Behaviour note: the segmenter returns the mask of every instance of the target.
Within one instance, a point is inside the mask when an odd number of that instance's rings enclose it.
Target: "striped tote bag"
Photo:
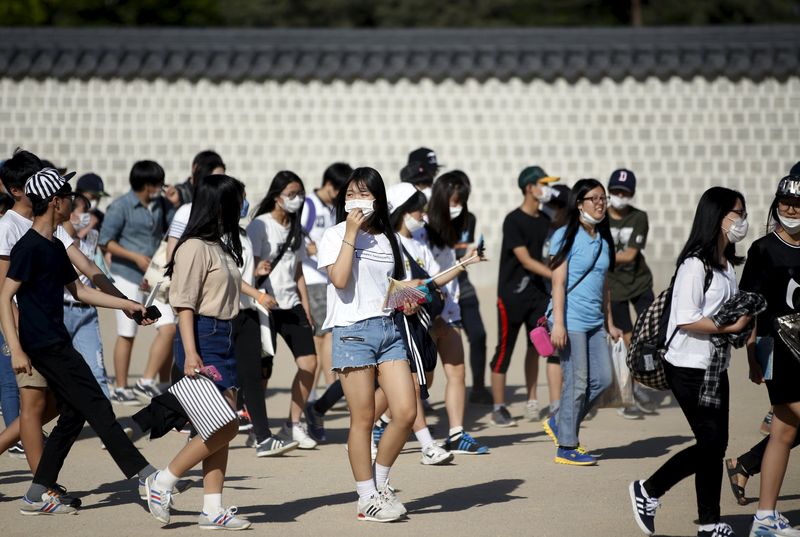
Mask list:
[[[185,377],[168,388],[168,392],[176,397],[202,439],[206,441],[218,430],[237,418],[235,413],[212,380],[202,375],[197,375],[193,377]]]

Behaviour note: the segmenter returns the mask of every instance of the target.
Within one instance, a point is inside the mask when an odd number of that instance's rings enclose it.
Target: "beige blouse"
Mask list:
[[[218,244],[192,238],[184,242],[175,252],[175,260],[169,293],[170,304],[174,308],[187,308],[193,310],[196,314],[224,320],[230,320],[237,316],[239,311],[239,299],[241,284],[241,276],[234,259],[221,248]]]

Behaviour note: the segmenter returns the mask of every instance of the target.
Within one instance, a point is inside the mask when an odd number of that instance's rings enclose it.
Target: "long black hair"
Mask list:
[[[592,178],[579,179],[572,188],[570,193],[565,216],[566,228],[562,245],[550,263],[550,267],[554,269],[559,266],[566,260],[573,245],[577,234],[582,225],[580,218],[579,206],[588,192],[600,187],[605,195],[605,186],[597,180]],[[609,222],[607,215],[600,223],[595,225],[595,229],[599,232],[601,237],[608,244],[609,260],[609,270],[613,270],[615,265],[615,249],[613,239],[611,235]]]
[[[384,181],[378,171],[370,167],[361,167],[355,169],[340,190],[336,202],[337,224],[345,221],[347,217],[345,207],[347,190],[352,183],[365,188],[374,196],[374,212],[367,218],[367,228],[372,235],[383,234],[387,238],[391,246],[394,262],[393,279],[402,280],[405,276],[404,260],[400,253],[399,244],[391,224]]]
[[[285,170],[278,172],[274,177],[267,192],[254,213],[253,218],[273,211],[277,204],[277,199],[285,188],[292,183],[297,183],[301,186],[301,191],[305,192],[304,186],[302,181],[298,175],[291,171]],[[292,251],[296,251],[303,244],[302,235],[301,217],[305,204],[297,212],[293,213],[286,212],[289,218],[290,222],[289,234],[287,238],[289,242],[289,247]]]
[[[416,191],[408,200],[394,210],[390,215],[390,221],[392,229],[396,232],[400,230],[404,216],[409,213],[423,210],[427,203],[427,197],[420,191]]]
[[[680,254],[677,261],[678,268],[687,259],[691,257],[697,257],[710,267],[722,270],[728,268],[721,264],[719,259],[721,253],[734,265],[738,265],[745,261],[743,257],[736,256],[734,243],[729,243],[723,252],[719,252],[719,237],[722,232],[721,225],[728,213],[734,209],[737,200],[741,201],[742,207],[746,208],[744,196],[739,192],[728,188],[716,186],[705,191],[698,204],[689,237]]]
[[[441,175],[434,184],[428,206],[428,236],[430,244],[438,248],[453,247],[460,241],[463,232],[467,229],[468,219],[468,201],[470,189],[462,176],[463,172],[455,170]],[[462,206],[462,212],[456,219],[450,220],[450,199],[455,193]]]
[[[240,213],[244,198],[245,187],[243,183],[227,175],[208,175],[195,186],[192,208],[186,229],[176,246],[164,274],[169,278],[173,273],[175,255],[183,243],[189,239],[194,238],[219,244],[225,252],[232,256],[238,267],[243,265],[242,249],[239,231]]]

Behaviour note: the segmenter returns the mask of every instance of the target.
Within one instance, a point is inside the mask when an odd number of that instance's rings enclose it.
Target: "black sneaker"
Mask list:
[[[506,407],[503,406],[498,409],[493,411],[491,417],[491,423],[498,427],[513,427],[517,425],[516,421],[512,417],[510,413]]]
[[[646,495],[643,487],[644,481],[639,480],[631,483],[629,487],[630,496],[635,520],[642,531],[649,536],[655,534],[654,521],[656,510],[660,505],[659,499],[650,498]]]
[[[734,537],[735,535],[731,526],[725,523],[717,523],[713,530],[699,530],[696,537]],[[765,533],[764,535],[770,535]]]
[[[125,388],[116,388],[110,395],[110,400],[114,403],[126,406],[139,406],[142,404],[131,389]]]
[[[137,400],[144,405],[148,405],[153,398],[162,394],[154,384],[145,384],[139,379],[132,389],[132,393]]]
[[[26,457],[25,451],[21,441],[18,441],[7,450],[10,457],[20,459],[25,459]]]
[[[477,387],[473,387],[470,391],[469,398],[469,404],[487,405],[491,405],[494,403],[492,395],[487,388],[481,386]]]
[[[81,499],[73,496],[69,494],[66,488],[56,483],[52,488],[51,493],[57,494],[60,498],[61,503],[77,509],[81,507],[82,503]]]

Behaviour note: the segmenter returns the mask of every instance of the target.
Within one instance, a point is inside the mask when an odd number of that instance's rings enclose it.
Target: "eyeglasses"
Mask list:
[[[729,212],[732,212],[738,215],[743,220],[747,218],[748,214],[744,209],[733,209]]]
[[[778,210],[785,212],[789,212],[791,208],[795,212],[800,212],[800,199],[796,198],[790,201],[786,200],[778,200]]]
[[[610,201],[608,196],[604,196],[596,195],[597,196],[587,197],[581,198],[581,202],[587,201],[591,201],[592,203],[596,205],[601,203],[601,202],[606,204]]]

